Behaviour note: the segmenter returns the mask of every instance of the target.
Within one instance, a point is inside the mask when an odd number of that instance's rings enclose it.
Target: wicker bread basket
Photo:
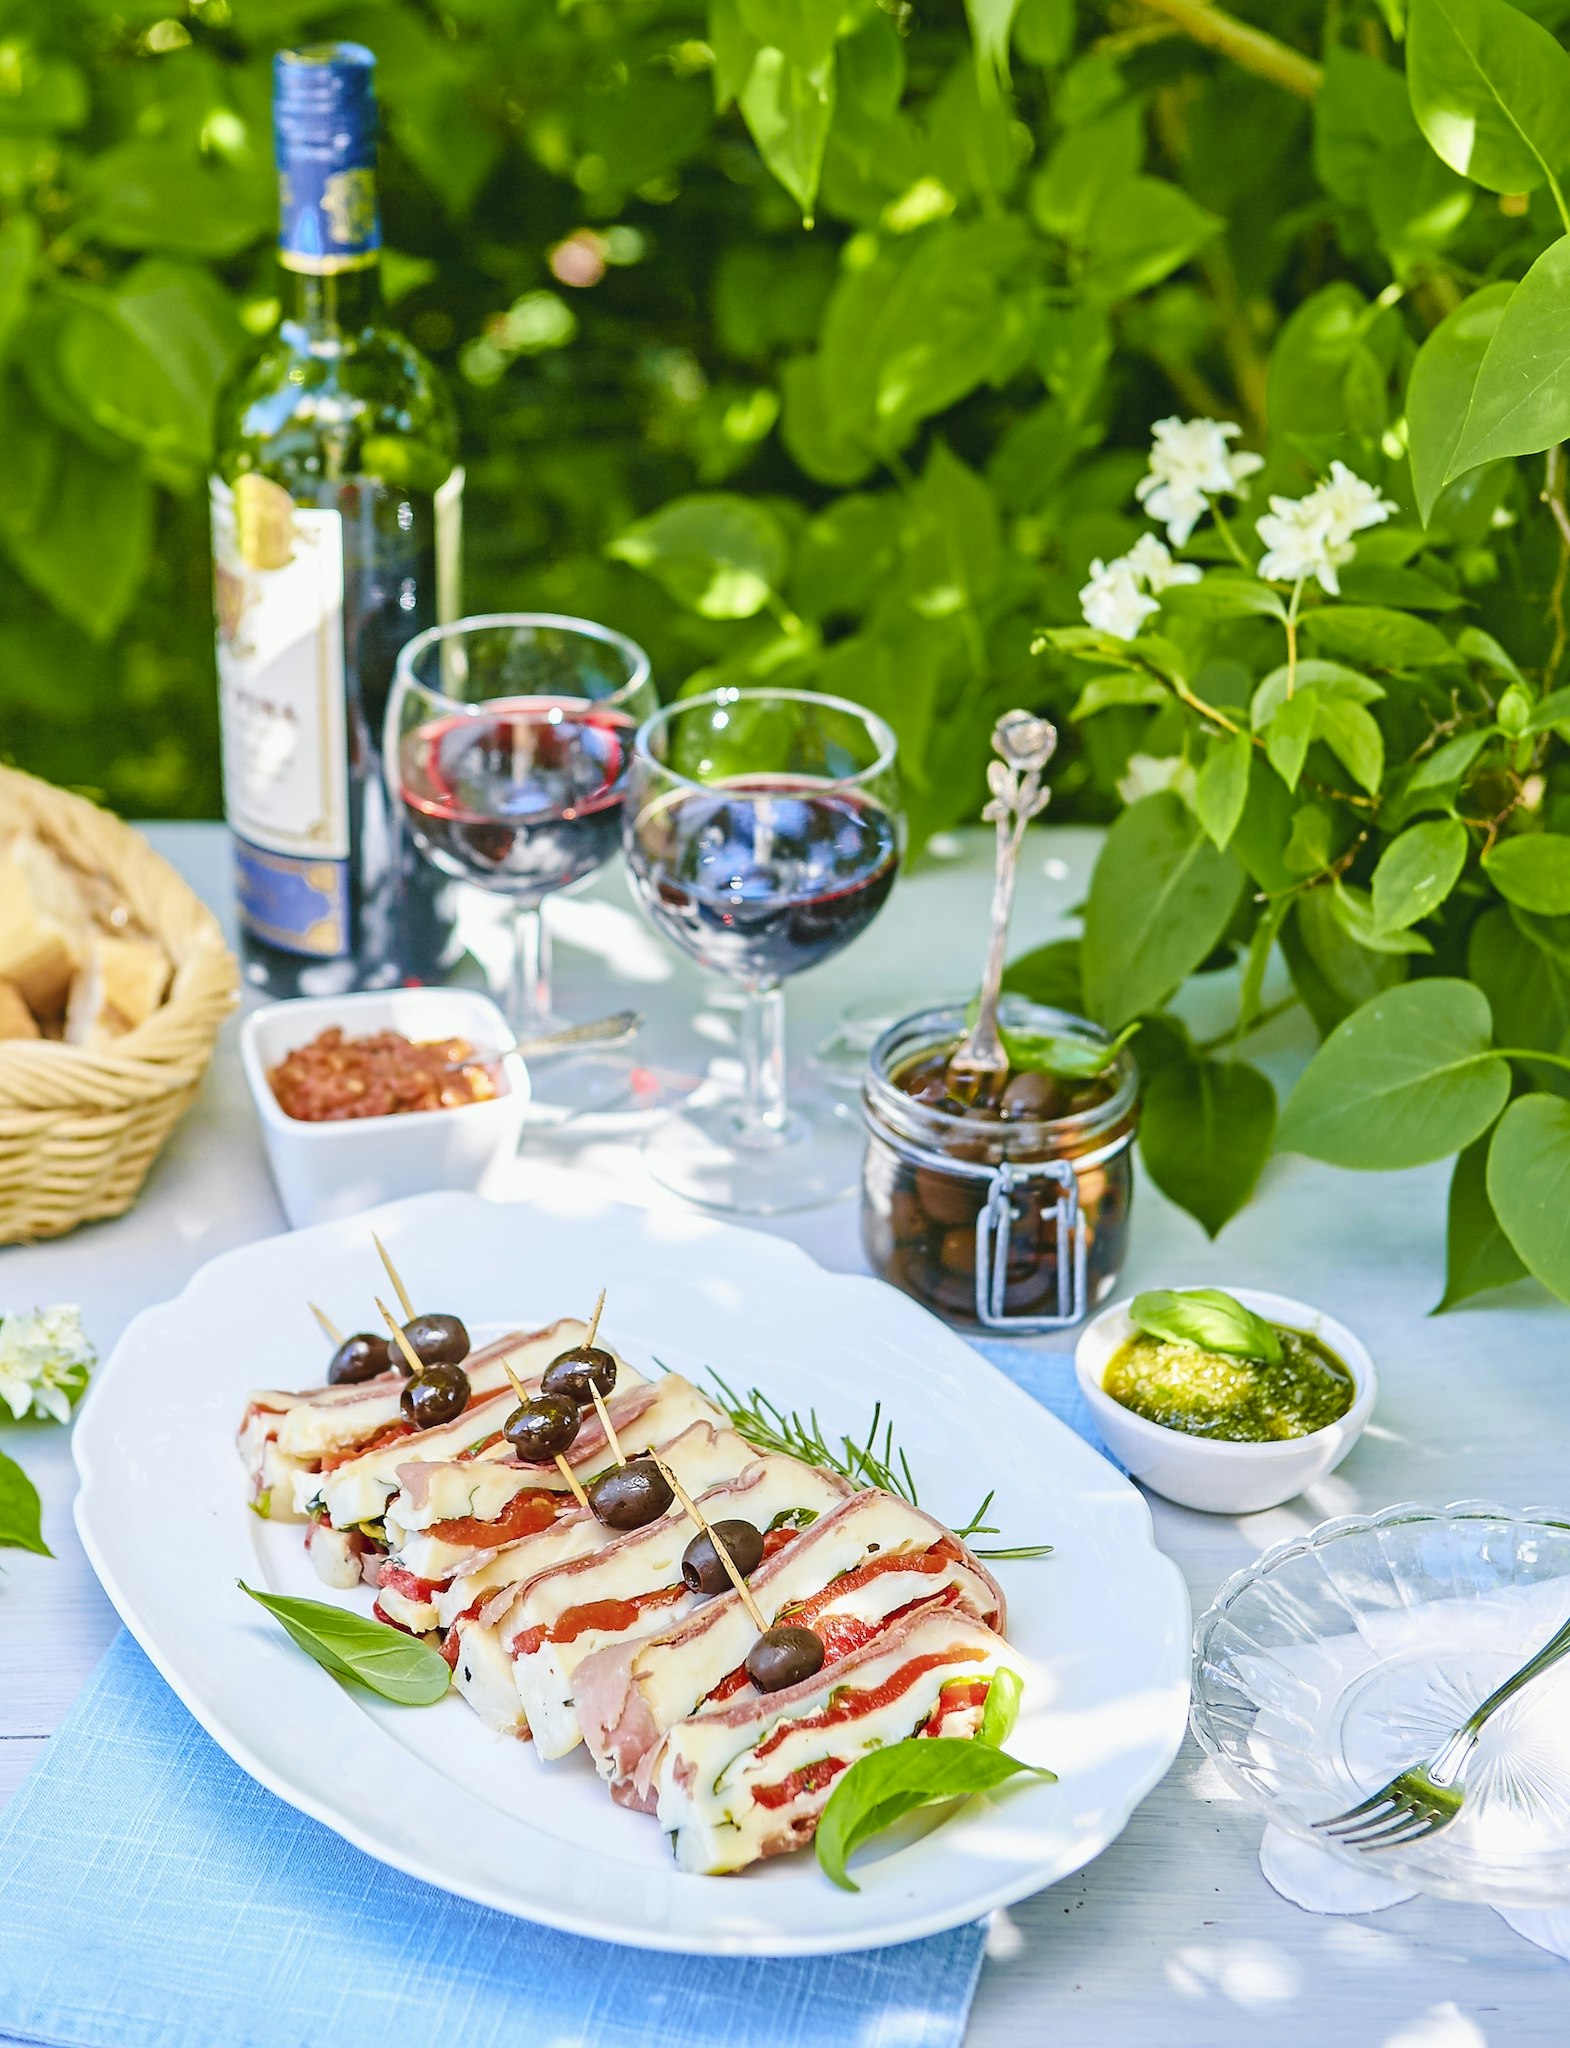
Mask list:
[[[90,802],[17,771],[0,767],[0,839],[20,827],[34,833],[76,867],[108,876],[137,920],[164,945],[175,970],[165,1002],[106,1051],[31,1039],[0,1041],[0,1243],[60,1235],[84,1221],[118,1215],[131,1205],[158,1150],[193,1097],[210,1059],[221,1023],[236,1001],[238,975],[215,918],[167,863],[133,829]]]

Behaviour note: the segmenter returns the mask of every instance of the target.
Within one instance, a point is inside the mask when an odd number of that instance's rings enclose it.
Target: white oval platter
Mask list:
[[[1033,1893],[1083,1866],[1113,1839],[1174,1758],[1187,1718],[1189,1605],[1178,1569],[1156,1550],[1143,1497],[1101,1457],[906,1296],[870,1278],[829,1274],[789,1242],[698,1217],[611,1207],[572,1214],[441,1193],[252,1245],[212,1260],[174,1301],[139,1314],[100,1373],[76,1427],[77,1529],[110,1598],[146,1653],[206,1731],[256,1780],[379,1859],[452,1892],[568,1932],[696,1955],[814,1954],[887,1945],[946,1930]],[[682,1370],[699,1383],[712,1365],[738,1390],[756,1385],[783,1409],[816,1410],[827,1435],[864,1432],[877,1398],[932,1513],[961,1522],[994,1486],[995,1543],[1052,1542],[1051,1558],[995,1566],[1009,1599],[1009,1633],[1038,1675],[1010,1749],[1059,1773],[1058,1784],[1024,1783],[877,1859],[858,1862],[859,1893],[835,1889],[808,1850],[725,1880],[678,1874],[654,1822],[611,1805],[584,1753],[544,1765],[526,1743],[490,1734],[456,1694],[429,1709],[398,1709],[333,1681],[236,1587],[236,1579],[307,1597],[330,1597],[314,1578],[297,1525],[263,1523],[248,1511],[233,1435],[252,1387],[319,1385],[327,1357],[304,1303],[314,1299],[345,1329],[373,1326],[372,1293],[387,1291],[370,1239],[379,1231],[421,1307],[460,1313],[476,1336],[583,1312],[608,1285],[605,1334],[635,1365]]]

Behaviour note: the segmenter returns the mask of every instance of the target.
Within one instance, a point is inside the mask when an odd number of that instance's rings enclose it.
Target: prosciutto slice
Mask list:
[[[1004,1595],[992,1576],[940,1523],[908,1503],[881,1490],[867,1490],[847,1500],[754,1574],[749,1588],[768,1625],[800,1620],[824,1638],[827,1668],[872,1640],[896,1615],[939,1606],[971,1616],[1001,1633],[1006,1622]],[[655,1806],[650,1769],[663,1736],[713,1696],[751,1687],[742,1667],[758,1631],[737,1593],[716,1596],[697,1613],[658,1633],[598,1651],[579,1664],[574,1681],[576,1711],[588,1747],[618,1803],[648,1812]]]

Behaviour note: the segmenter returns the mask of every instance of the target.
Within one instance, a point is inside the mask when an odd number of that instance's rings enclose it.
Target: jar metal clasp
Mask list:
[[[987,1329],[1026,1334],[1058,1329],[1080,1322],[1087,1310],[1087,1231],[1075,1172],[1068,1160],[1035,1161],[1022,1173],[1005,1160],[991,1172],[987,1197],[976,1222],[975,1310],[978,1319]],[[1010,1315],[1005,1308],[1010,1231],[1017,1215],[1012,1194],[1017,1178],[1056,1180],[1059,1190],[1054,1212],[1056,1239],[1057,1310],[1054,1314]]]

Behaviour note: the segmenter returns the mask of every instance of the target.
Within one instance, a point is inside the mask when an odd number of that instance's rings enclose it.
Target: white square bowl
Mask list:
[[[389,1200],[439,1190],[476,1191],[494,1163],[512,1157],[520,1141],[531,1091],[527,1066],[516,1053],[503,1058],[504,1091],[493,1099],[452,1108],[320,1123],[289,1117],[277,1101],[266,1075],[291,1051],[306,1045],[334,1025],[352,1037],[390,1029],[418,1042],[462,1036],[482,1054],[510,1043],[513,1036],[496,1004],[480,993],[462,989],[420,988],[291,1000],[264,1006],[246,1017],[241,1027],[241,1060],[258,1116],[274,1182],[292,1229],[344,1218]]]

